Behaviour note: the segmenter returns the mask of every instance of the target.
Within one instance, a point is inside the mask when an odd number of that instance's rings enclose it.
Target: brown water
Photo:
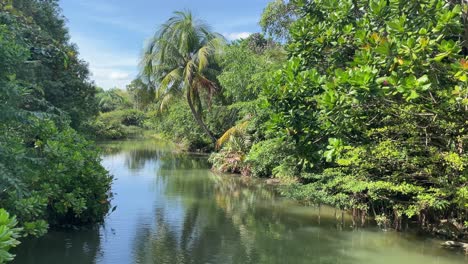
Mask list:
[[[32,263],[50,264],[121,263],[284,263],[298,264],[302,263],[377,264],[455,264],[468,263],[468,258],[461,253],[448,251],[441,248],[438,241],[408,233],[383,232],[372,228],[356,230],[349,227],[350,221],[346,218],[344,229],[335,218],[335,210],[321,207],[320,216],[317,208],[302,206],[293,201],[277,197],[269,187],[260,182],[233,176],[219,176],[210,172],[205,156],[174,154],[171,147],[166,144],[146,141],[113,142],[103,145],[105,152],[102,163],[116,178],[113,189],[116,194],[113,204],[117,206],[117,210],[108,216],[104,225],[93,230],[51,232],[43,238],[27,240],[18,248],[15,263],[21,264]]]

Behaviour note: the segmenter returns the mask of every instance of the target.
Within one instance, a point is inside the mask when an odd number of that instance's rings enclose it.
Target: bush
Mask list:
[[[296,170],[297,162],[293,156],[294,150],[291,145],[278,138],[273,138],[265,141],[261,141],[253,145],[245,161],[248,165],[253,176],[260,177],[271,177],[277,174],[280,176],[291,176],[295,174],[294,171]],[[293,160],[296,162],[289,162]]]
[[[121,123],[124,125],[129,126],[135,126],[139,127],[142,126],[145,118],[145,114],[142,111],[134,109],[129,109],[122,111]]]
[[[299,173],[306,185],[295,189],[299,197],[358,211],[365,216],[371,207],[376,215],[386,215],[398,230],[403,219],[418,219],[423,229],[446,218],[460,223],[467,218],[465,185],[468,181],[467,124],[468,102],[468,66],[463,23],[465,4],[461,7],[456,1],[354,0],[322,0],[318,1],[300,1],[299,19],[291,28],[292,39],[288,47],[291,59],[282,70],[274,74],[266,92],[273,114],[271,132],[294,143],[294,148],[300,159],[312,164]],[[262,173],[270,168],[268,155],[253,156]],[[268,148],[261,146],[255,152],[264,153]]]
[[[180,100],[175,102],[162,112],[152,112],[154,113],[147,125],[149,129],[153,129],[162,134],[166,137],[176,142],[186,144],[187,149],[194,151],[204,151],[211,148],[211,142],[196,122],[192,115],[188,105],[185,101]]]
[[[119,110],[105,113],[101,113],[96,120],[90,123],[89,128],[91,134],[98,138],[103,139],[122,139],[141,134],[145,121],[146,117],[145,113],[141,111],[133,109],[126,109],[124,110]]]
[[[76,226],[102,222],[110,206],[109,201],[112,195],[110,191],[112,178],[105,169],[101,166],[99,154],[91,142],[86,140],[69,127],[59,129],[52,121],[35,120],[28,129],[28,142],[27,147],[13,144],[9,145],[19,154],[14,160],[9,160],[8,153],[0,153],[0,163],[3,167],[5,173],[12,179],[17,179],[17,184],[6,189],[0,201],[0,206],[5,208],[17,216],[20,223],[24,227],[27,234],[39,236],[45,233],[49,224],[53,226]]]

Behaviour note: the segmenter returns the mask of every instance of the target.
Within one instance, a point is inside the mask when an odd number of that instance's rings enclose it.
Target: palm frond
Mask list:
[[[224,144],[228,141],[234,136],[243,133],[247,127],[249,123],[249,121],[248,120],[234,126],[229,129],[217,140],[216,144],[216,148],[218,149]]]
[[[172,93],[169,93],[164,96],[163,97],[160,103],[159,109],[161,113],[162,112],[163,112],[165,108],[170,104],[168,103],[174,99],[174,97]]]
[[[166,94],[172,87],[177,88],[177,84],[181,82],[182,82],[183,78],[182,70],[180,68],[176,68],[171,71],[165,75],[162,79],[160,83],[160,85],[157,89],[157,95],[161,95]]]

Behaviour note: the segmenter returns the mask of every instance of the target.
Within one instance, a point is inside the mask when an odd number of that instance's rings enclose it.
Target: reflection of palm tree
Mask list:
[[[185,214],[183,227],[181,239],[181,248],[185,251],[186,251],[190,241],[194,234],[199,213],[199,204],[194,202],[193,206],[189,207],[186,212]]]

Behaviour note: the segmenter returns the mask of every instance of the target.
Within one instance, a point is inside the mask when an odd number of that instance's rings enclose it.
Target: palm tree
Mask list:
[[[125,99],[119,94],[119,89],[115,88],[105,91],[100,88],[99,88],[98,92],[96,95],[97,101],[98,99],[98,104],[100,111],[105,112],[109,112],[117,109],[117,108],[125,103]]]
[[[144,52],[141,62],[142,71],[141,74],[147,81],[154,84],[156,97],[162,105],[170,99],[185,93],[187,102],[196,121],[214,143],[217,139],[203,121],[202,97],[206,97],[210,103],[212,95],[218,90],[216,82],[211,77],[214,71],[212,62],[216,54],[225,43],[224,38],[220,34],[212,32],[209,26],[202,21],[194,19],[190,12],[175,12],[173,17],[163,24],[152,40],[149,43]]]

